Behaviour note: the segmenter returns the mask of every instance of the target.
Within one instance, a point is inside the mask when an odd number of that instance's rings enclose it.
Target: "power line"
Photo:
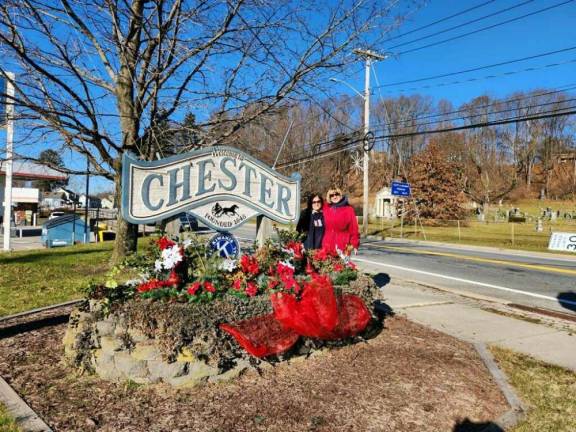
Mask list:
[[[571,51],[576,50],[576,46],[574,46],[552,51],[550,51],[529,56],[512,60],[492,64],[475,67],[458,71],[441,74],[419,78],[391,83],[378,86],[374,88],[380,88],[389,87],[413,83],[448,77],[466,73],[478,71],[482,70],[506,65],[525,61]]]
[[[419,127],[440,124],[447,122],[463,121],[472,119],[477,118],[483,116],[488,117],[492,116],[496,114],[500,114],[517,110],[517,108],[512,108],[508,109],[500,110],[497,111],[489,112],[466,116],[460,117],[437,120],[435,121],[411,125],[410,127],[418,128]],[[558,101],[535,105],[525,107],[526,109],[533,108],[538,108],[551,105],[568,102],[576,101],[576,97],[562,101]],[[387,129],[385,125],[384,127],[380,128],[375,128],[371,131],[382,131]],[[576,108],[576,106],[570,106],[568,107],[560,108],[557,110],[564,110],[569,109]]]
[[[567,0],[560,3],[522,15],[518,17],[513,18],[497,23],[455,36],[435,42],[411,49],[397,53],[397,55],[403,55],[421,50],[427,48],[435,46],[442,44],[478,33],[498,27],[513,22],[548,11],[572,2],[575,0]]]
[[[538,97],[561,93],[574,89],[576,89],[576,83],[574,84],[568,84],[561,86],[555,90],[541,93],[530,94],[522,97],[515,98],[497,101],[489,104],[481,105],[474,107],[480,109],[487,108],[496,106],[505,102],[505,103],[518,102],[523,100],[536,98]],[[443,113],[431,114],[416,116],[410,119],[396,121],[390,124],[396,124],[409,122],[415,119],[424,119],[438,117],[464,112],[468,111],[465,109],[460,109],[456,110]]]
[[[551,91],[510,99],[499,101],[489,104],[475,106],[476,109],[481,109],[495,107],[504,103],[512,103],[544,96],[561,93],[576,87],[576,83],[562,86],[567,87]],[[489,117],[494,115],[517,110],[518,108],[510,108],[501,110],[472,115],[456,117],[457,118],[445,118],[431,122],[411,124],[410,127],[417,128],[430,125],[441,124],[450,121],[462,121],[475,118],[481,115]],[[401,120],[389,123],[381,127],[376,126],[370,129],[373,131],[382,131],[387,129],[391,125],[396,126],[402,124],[430,118],[440,117],[467,112],[467,109],[460,109],[451,112],[421,116],[416,116],[409,119]],[[314,147],[320,149],[323,147],[344,139],[353,137],[354,133],[361,133],[357,130],[345,135],[341,134],[337,137],[331,139],[318,142],[309,145],[309,151]],[[522,109],[532,109],[562,103],[570,102],[576,100],[576,98],[571,98],[560,101],[556,101],[529,105],[519,108]],[[327,152],[332,152],[340,150],[342,148],[346,148],[352,143],[361,141],[361,137],[347,142],[338,147],[325,150]],[[551,111],[545,111],[538,114],[542,114],[575,108],[570,106]],[[285,166],[281,163],[279,167]],[[395,137],[398,135],[394,135],[390,137]]]
[[[456,17],[467,13],[471,11],[482,7],[491,3],[495,3],[495,0],[490,0],[476,6],[469,8],[449,16],[440,19],[429,24],[425,25],[404,33],[388,38],[385,42],[397,39],[402,37],[419,31],[433,26],[440,23]]]
[[[562,66],[567,64],[576,63],[576,59],[571,59],[565,61],[521,69],[503,72],[501,73],[459,80],[443,82],[439,83],[394,90],[387,90],[385,94],[391,94],[400,92],[404,92],[450,86],[479,81],[509,76],[521,73],[530,72]]]
[[[466,26],[501,14],[525,5],[533,2],[536,0],[527,0],[522,2],[500,10],[494,12],[458,25],[447,28],[418,38],[395,45],[388,48],[388,49],[392,50],[399,47],[407,45],[439,35],[456,29],[461,28]]]
[[[409,132],[398,134],[378,135],[374,139],[388,139],[409,137],[443,133],[494,126],[551,118],[566,116],[576,114],[576,107],[570,107],[557,110],[553,110],[531,116],[518,116],[496,121],[483,122],[473,124],[433,130]],[[358,138],[335,148],[316,153],[315,155],[298,158],[278,165],[277,168],[284,168],[296,165],[302,163],[322,158],[358,147],[363,140],[362,138]],[[571,111],[559,112],[567,109],[572,109]]]
[[[376,139],[382,139],[399,138],[441,133],[486,127],[502,125],[527,121],[559,117],[576,114],[576,106],[548,111],[537,115],[531,116],[519,116],[496,121],[485,122],[467,125],[453,127],[433,130],[412,132],[390,135],[386,135],[376,136]],[[573,109],[575,110],[564,112],[559,112],[567,109]]]

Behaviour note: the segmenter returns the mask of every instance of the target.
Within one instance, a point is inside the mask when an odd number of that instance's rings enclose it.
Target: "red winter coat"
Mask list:
[[[322,248],[330,252],[334,252],[337,248],[344,252],[347,245],[351,245],[357,250],[359,246],[359,231],[356,216],[353,207],[349,205],[346,196],[338,204],[325,204],[323,210],[325,225],[325,231],[322,243]]]

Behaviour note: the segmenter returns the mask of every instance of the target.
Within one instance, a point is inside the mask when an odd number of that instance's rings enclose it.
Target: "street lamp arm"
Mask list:
[[[331,81],[336,82],[337,82],[345,85],[355,92],[358,95],[363,99],[365,99],[365,95],[364,95],[356,89],[350,84],[345,81],[333,77],[328,79]]]

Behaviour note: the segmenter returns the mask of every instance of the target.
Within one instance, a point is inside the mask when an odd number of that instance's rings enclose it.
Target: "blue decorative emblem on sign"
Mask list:
[[[239,244],[237,240],[231,233],[225,232],[221,232],[212,237],[209,242],[208,245],[211,250],[218,254],[223,258],[234,259],[239,256],[240,248]]]
[[[398,182],[393,181],[391,185],[391,194],[395,196],[399,196],[406,197],[411,196],[411,192],[410,183]]]

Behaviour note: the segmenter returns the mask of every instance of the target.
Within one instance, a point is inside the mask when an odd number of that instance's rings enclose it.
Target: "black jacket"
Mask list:
[[[306,235],[304,242],[304,247],[307,249],[320,249],[322,245],[322,240],[325,229],[325,225],[322,211],[313,213],[310,209],[306,208],[302,213],[297,225],[297,231]]]

